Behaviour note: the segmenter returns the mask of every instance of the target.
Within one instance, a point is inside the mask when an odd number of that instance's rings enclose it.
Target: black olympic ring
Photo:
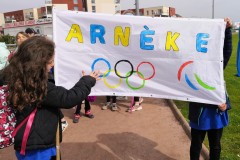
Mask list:
[[[123,78],[127,78],[131,76],[133,74],[134,70],[133,66],[131,62],[127,60],[121,60],[117,62],[114,67],[115,73],[118,77]],[[118,63],[120,63],[121,62],[125,62],[129,63],[131,67],[131,70],[128,76],[128,73],[127,76],[123,76],[119,75],[116,68]]]

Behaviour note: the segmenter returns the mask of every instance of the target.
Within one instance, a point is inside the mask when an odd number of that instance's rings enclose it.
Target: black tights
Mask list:
[[[223,128],[219,129],[203,130],[198,130],[191,128],[191,137],[192,137],[190,149],[190,159],[193,160],[199,160],[200,154],[202,148],[202,144],[204,140],[206,134],[207,132],[208,137],[210,152],[209,154],[210,160],[219,160],[220,158],[221,149],[221,145],[220,141],[222,136]]]
[[[112,103],[116,103],[116,96],[106,96],[107,103],[108,101],[109,103],[112,97]]]
[[[90,104],[88,100],[86,98],[85,101],[85,109],[84,107],[86,113],[88,111],[92,108],[90,108]],[[78,104],[75,112],[75,114],[80,114],[81,107],[82,103],[79,105]]]
[[[139,97],[134,97],[134,102],[139,102]]]

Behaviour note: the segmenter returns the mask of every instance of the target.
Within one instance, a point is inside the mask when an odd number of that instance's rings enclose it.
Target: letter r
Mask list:
[[[96,42],[96,38],[98,38],[100,42],[100,43],[105,44],[105,41],[103,36],[105,35],[105,29],[102,25],[92,24],[90,26],[90,30],[91,44],[95,44]]]

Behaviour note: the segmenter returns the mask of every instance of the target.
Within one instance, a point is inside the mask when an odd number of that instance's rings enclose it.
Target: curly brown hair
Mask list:
[[[19,47],[17,53],[13,57],[10,63],[2,72],[3,79],[8,83],[9,96],[7,98],[8,102],[14,106],[20,111],[26,106],[33,105],[39,105],[42,101],[45,96],[46,96],[47,90],[48,75],[47,64],[54,55],[54,50],[55,46],[53,42],[45,37],[37,36],[28,39],[22,43]]]

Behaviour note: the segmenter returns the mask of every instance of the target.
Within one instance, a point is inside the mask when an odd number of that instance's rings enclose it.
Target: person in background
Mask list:
[[[21,43],[22,45],[22,41],[23,42],[29,38],[30,36],[24,32],[20,31],[22,32],[18,32],[16,35],[16,44],[18,47]]]
[[[15,38],[16,42],[16,46],[17,46],[14,51],[12,51],[8,57],[8,61],[10,61],[14,54],[17,52],[18,48],[22,42],[23,42],[29,38],[29,35],[24,32],[20,31],[22,32],[19,32],[17,33]]]
[[[112,112],[113,111],[117,111],[118,110],[116,102],[116,96],[106,96],[106,102],[104,106],[102,106],[102,110],[105,110],[111,107]],[[111,101],[112,98],[112,103]]]
[[[141,103],[143,102],[143,98],[141,97],[133,97],[133,102],[131,102],[130,107],[125,111],[130,112],[142,110],[142,106]]]
[[[0,42],[0,70],[2,70],[8,63],[8,56],[10,55],[10,51],[8,50],[6,45],[5,42]]]
[[[207,133],[208,137],[210,151],[209,154],[210,160],[219,160],[221,152],[221,139],[223,132],[223,128],[227,126],[229,122],[228,119],[228,109],[231,108],[229,99],[226,94],[226,99],[227,99],[226,103],[218,105],[205,104],[201,103],[189,102],[189,114],[188,116],[190,121],[191,133],[190,160],[199,160],[200,154],[202,148],[202,144]],[[229,18],[225,18],[226,26],[224,43],[223,54],[224,60],[223,64],[223,68],[225,68],[230,58],[232,51],[232,36],[231,29],[232,23]]]
[[[87,98],[86,100],[85,98],[84,102],[85,106],[84,110],[85,108],[85,116],[91,119],[95,117],[94,116],[91,112],[91,108],[90,103]],[[78,123],[81,115],[80,116],[81,106],[83,104],[82,102],[79,106],[78,104],[76,110],[74,114],[73,123]]]
[[[38,33],[32,28],[27,28],[25,31],[25,33],[29,35],[29,37],[32,37],[36,35]]]
[[[92,88],[99,79],[100,73],[94,71],[87,75],[83,72],[83,75],[73,87],[69,90],[59,86],[55,86],[55,84],[48,81],[48,73],[54,65],[54,60],[55,46],[54,42],[44,37],[39,36],[35,36],[28,39],[21,44],[17,52],[13,57],[10,63],[4,69],[0,71],[0,85],[8,85],[8,95],[7,100],[16,110],[17,127],[33,110],[37,109],[36,115],[35,115],[25,147],[22,147],[22,141],[25,136],[24,131],[26,127],[26,123],[19,129],[14,138],[14,148],[16,151],[16,155],[17,159],[28,159],[41,160],[46,159],[48,160],[56,158],[57,149],[56,148],[56,135],[59,125],[60,133],[60,137],[59,142],[61,139],[61,126],[59,113],[59,109],[62,108],[69,109],[76,105],[81,103],[90,93]]]

